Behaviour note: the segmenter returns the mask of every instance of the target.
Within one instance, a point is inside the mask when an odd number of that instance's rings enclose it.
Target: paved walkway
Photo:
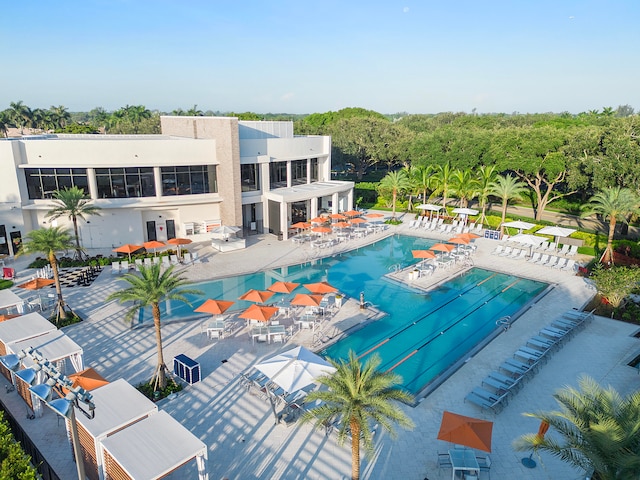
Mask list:
[[[512,441],[520,434],[537,431],[537,422],[522,415],[526,411],[554,409],[556,405],[551,395],[555,389],[567,384],[575,385],[579,375],[587,373],[603,384],[611,384],[623,394],[638,388],[640,380],[636,369],[626,366],[626,361],[640,350],[640,342],[631,335],[638,329],[631,325],[598,317],[556,353],[498,415],[486,413],[463,401],[466,394],[531,336],[563,311],[584,306],[595,293],[584,279],[565,272],[489,255],[497,242],[480,238],[474,262],[478,266],[551,282],[556,287],[520,317],[513,326],[476,355],[416,407],[401,406],[417,425],[413,431],[399,431],[396,440],[383,431],[376,435],[375,455],[362,461],[362,478],[374,479],[385,478],[420,479],[449,478],[450,470],[438,472],[435,455],[451,446],[436,439],[442,413],[445,409],[494,421],[492,478],[579,479],[581,474],[546,454],[537,459],[539,466],[531,471],[523,467],[520,460],[524,455],[511,449]],[[349,445],[338,446],[335,435],[327,436],[306,426],[275,425],[269,404],[243,389],[238,375],[263,359],[298,344],[313,346],[313,336],[307,332],[296,335],[285,345],[252,343],[243,324],[239,322],[233,334],[219,342],[209,341],[201,332],[201,321],[167,323],[163,328],[164,356],[169,361],[177,354],[184,353],[201,362],[203,381],[187,388],[176,397],[159,402],[159,407],[174,416],[209,447],[209,479],[349,479],[351,458]],[[148,379],[156,360],[155,339],[151,328],[131,329],[123,323],[123,308],[116,303],[104,301],[107,295],[122,286],[107,267],[91,286],[65,289],[67,301],[87,318],[83,323],[65,328],[65,332],[84,348],[86,364],[94,367],[110,381],[122,377],[134,384]],[[219,278],[279,266],[311,261],[322,252],[266,236],[249,238],[249,248],[240,252],[217,253],[206,244],[192,245],[204,261],[200,264],[180,268],[192,280]],[[42,418],[26,421],[24,405],[15,393],[2,394],[3,398],[62,478],[74,478],[75,470],[65,439],[64,428],[48,408]],[[365,320],[374,312],[361,312],[354,300],[349,300],[326,327],[327,331]],[[414,230],[403,224],[379,235],[402,233],[444,239],[443,235]],[[195,465],[189,465],[173,474],[171,478],[197,478]],[[371,238],[356,241],[351,247],[366,243]],[[339,252],[338,248],[321,253],[333,255]]]

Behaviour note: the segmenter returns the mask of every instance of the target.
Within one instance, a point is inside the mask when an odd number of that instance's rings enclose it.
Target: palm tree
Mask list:
[[[8,110],[0,111],[0,134],[2,134],[2,136],[7,137],[8,135],[8,128],[12,126],[13,126],[10,115],[10,110],[6,109]]]
[[[432,194],[435,195],[442,193],[443,197],[442,204],[446,215],[446,204],[451,186],[453,170],[451,168],[450,162],[448,162],[444,165],[438,165],[435,170],[434,175],[432,178],[434,188]]]
[[[78,219],[86,220],[86,216],[93,215],[100,215],[100,208],[94,205],[90,204],[91,200],[86,195],[84,190],[76,186],[54,191],[53,196],[55,200],[51,210],[47,212],[46,216],[55,219],[66,215],[70,221],[71,220],[73,224],[76,246],[75,259],[81,259],[83,255],[83,251],[80,242],[77,223]]]
[[[517,180],[516,178],[510,175],[506,175],[504,176],[498,176],[495,182],[491,183],[490,191],[491,195],[494,195],[502,200],[502,216],[500,228],[502,233],[504,231],[504,227],[502,225],[505,221],[508,202],[514,199],[520,199],[523,193],[527,192],[527,187],[525,183]]]
[[[495,166],[488,166],[482,165],[478,170],[477,174],[478,186],[478,199],[481,210],[481,214],[478,221],[481,224],[486,221],[486,210],[491,192],[491,184],[496,180]]]
[[[472,174],[471,170],[457,170],[452,173],[451,184],[452,193],[458,197],[460,201],[460,207],[466,208],[470,200],[477,196],[479,184],[477,179]]]
[[[381,189],[392,193],[392,218],[395,219],[396,215],[396,202],[398,193],[402,192],[410,188],[410,181],[406,171],[402,170],[389,172],[381,181],[379,185]]]
[[[427,203],[427,191],[431,188],[432,180],[433,168],[430,164],[426,166],[421,166],[412,170],[412,176],[417,189],[418,187],[422,194],[422,199],[423,203]]]
[[[600,215],[605,220],[609,219],[609,228],[607,245],[605,250],[599,261],[606,264],[613,263],[613,242],[616,224],[617,221],[628,223],[628,216],[636,211],[640,203],[638,196],[630,188],[623,188],[616,186],[597,193],[581,208],[584,210],[581,216],[584,217],[594,214]]]
[[[131,285],[126,289],[115,292],[109,295],[108,300],[117,299],[120,303],[133,302],[125,316],[126,321],[131,322],[135,315],[142,309],[149,306],[153,316],[156,340],[157,356],[157,365],[154,373],[149,383],[155,392],[163,390],[167,384],[167,367],[164,361],[162,344],[160,303],[166,300],[177,300],[190,304],[185,295],[202,294],[199,290],[182,288],[189,282],[178,274],[173,273],[173,265],[164,271],[159,264],[153,264],[152,266],[139,266],[140,275],[133,273],[127,273],[122,278]]]
[[[27,234],[27,240],[22,245],[17,255],[40,253],[46,255],[52,268],[57,296],[56,315],[56,323],[60,320],[66,319],[65,304],[62,294],[58,268],[58,262],[56,256],[56,252],[70,250],[74,245],[69,232],[61,227],[50,227],[32,231]]]
[[[52,105],[49,110],[51,113],[52,118],[54,122],[55,126],[54,128],[64,128],[68,123],[71,119],[71,116],[67,108],[62,105],[56,107]]]
[[[196,103],[193,107],[185,112],[184,115],[189,116],[203,116],[204,114],[202,111],[197,108],[197,104]]]
[[[601,480],[616,480],[637,479],[640,468],[640,389],[623,398],[612,387],[604,388],[594,380],[586,376],[579,379],[580,391],[568,386],[552,395],[560,406],[560,411],[525,413],[525,415],[547,422],[560,436],[540,436],[536,434],[523,435],[514,442],[514,449],[521,451],[545,451],[578,468],[594,472],[591,478]]]
[[[392,424],[396,423],[407,429],[413,428],[413,423],[392,400],[407,402],[411,400],[411,395],[393,386],[401,381],[399,376],[390,371],[383,372],[376,369],[380,364],[380,356],[374,355],[362,365],[354,352],[350,351],[348,360],[335,361],[329,360],[336,369],[335,373],[319,377],[316,381],[329,389],[310,392],[306,397],[310,403],[319,399],[324,403],[302,415],[302,422],[313,423],[315,428],[326,428],[331,425],[338,419],[338,442],[342,446],[350,433],[352,456],[352,480],[360,479],[360,443],[368,454],[373,453],[372,423],[378,423],[396,437]]]
[[[32,111],[21,101],[16,102],[10,102],[10,110],[11,119],[15,125],[20,128],[20,133],[23,134],[25,126],[30,126],[32,119]]]

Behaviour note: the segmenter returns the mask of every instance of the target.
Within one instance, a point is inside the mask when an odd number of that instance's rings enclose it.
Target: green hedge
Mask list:
[[[16,442],[8,424],[4,419],[4,412],[0,412],[0,479],[36,480],[38,477],[37,472],[30,462],[30,458],[22,449],[19,443]]]

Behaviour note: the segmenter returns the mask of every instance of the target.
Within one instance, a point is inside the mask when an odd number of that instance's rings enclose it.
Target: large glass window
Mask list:
[[[153,168],[149,167],[129,167],[125,168],[96,168],[95,170],[98,193],[98,198],[122,198],[145,197],[155,196],[155,188],[153,172]]]
[[[89,195],[87,175],[86,169],[76,168],[72,169],[66,168],[30,168],[32,169],[24,169],[29,198],[32,199],[45,199],[52,198],[54,191],[76,186],[84,190],[85,194]]]
[[[217,174],[215,165],[200,165],[196,166],[161,167],[163,195],[183,195],[213,193],[217,193],[218,189],[217,184]]]
[[[291,180],[292,185],[299,185],[307,183],[307,159],[301,160],[292,161],[291,164],[292,182]]]
[[[318,158],[313,158],[311,159],[310,172],[310,181],[312,182],[316,182],[318,181],[318,177],[319,165]]]
[[[259,165],[255,164],[242,164],[241,167],[241,176],[242,192],[255,191],[260,190]]]
[[[287,166],[286,162],[273,162],[269,164],[270,174],[270,189],[273,189],[287,187]]]

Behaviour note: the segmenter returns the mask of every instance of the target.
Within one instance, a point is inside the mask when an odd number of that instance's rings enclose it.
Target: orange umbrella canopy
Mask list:
[[[458,244],[463,244],[467,245],[471,242],[465,238],[459,237],[454,237],[449,240],[449,243]]]
[[[304,284],[303,286],[312,293],[317,294],[322,294],[333,293],[337,292],[337,289],[326,282],[317,282],[319,283]]]
[[[347,228],[351,225],[348,222],[340,221],[332,224],[332,227],[335,228]]]
[[[307,306],[315,306],[315,307],[319,306],[323,299],[323,295],[313,294],[297,294],[291,302],[292,305]]]
[[[361,212],[354,210],[349,210],[351,211],[344,212],[344,215],[348,217],[355,217],[360,215],[361,213]]]
[[[361,218],[357,217],[359,218],[354,218],[350,220],[349,220],[351,224],[358,224],[367,223],[367,221],[365,219]]]
[[[239,298],[241,300],[250,301],[259,303],[263,303],[275,294],[271,291],[262,291],[253,289],[248,291]]]
[[[172,238],[167,241],[167,243],[174,245],[184,245],[191,244],[192,240],[184,238]]]
[[[143,248],[141,245],[127,244],[125,244],[113,250],[114,251],[120,253],[125,253],[130,255],[132,253]]]
[[[0,322],[1,322],[14,318],[21,316],[18,314],[0,314]]]
[[[152,240],[153,241],[144,242],[143,244],[144,248],[148,250],[166,247],[166,244],[163,242]]]
[[[220,315],[230,308],[234,303],[233,301],[227,301],[221,300],[209,299],[193,311],[203,313],[209,313],[213,315]]]
[[[83,388],[86,390],[92,390],[109,383],[106,379],[99,374],[95,369],[90,367],[86,369],[79,372],[68,375],[68,377],[73,383],[73,388],[78,386]]]
[[[325,223],[328,221],[328,218],[324,217],[317,217],[310,220],[310,223],[320,224]]]
[[[330,218],[334,220],[344,220],[347,218],[346,216],[342,214],[336,213],[337,214],[333,214],[329,215]]]
[[[436,254],[431,251],[427,250],[412,250],[412,253],[414,258],[418,258],[429,259],[436,258]]]
[[[271,307],[259,305],[254,304],[245,310],[239,317],[244,319],[255,320],[266,322],[274,315],[279,311],[278,307]]]
[[[289,294],[290,293],[301,284],[290,282],[281,281],[277,281],[271,285],[268,289],[269,291],[277,293],[285,293]]]
[[[480,238],[481,236],[474,233],[468,232],[467,233],[463,233],[455,235],[453,238],[462,238],[466,239],[470,241],[477,238]]]
[[[312,228],[312,231],[316,233],[331,233],[332,231],[333,230],[329,227],[314,227],[316,228]]]
[[[379,213],[373,212],[375,213],[369,213],[365,215],[366,217],[371,218],[380,218],[384,217],[384,214],[380,213]]]
[[[305,222],[298,222],[292,225],[291,224],[291,228],[301,229],[305,229],[311,227],[311,223]]]
[[[444,410],[439,433],[437,437],[438,439],[480,450],[491,452],[491,446],[493,422],[457,414]]]
[[[38,277],[18,286],[18,288],[21,288],[29,290],[37,290],[51,285],[56,282],[52,279],[47,279]]]
[[[430,249],[430,250],[435,251],[446,252],[450,252],[455,249],[455,246],[441,243],[435,243]]]

